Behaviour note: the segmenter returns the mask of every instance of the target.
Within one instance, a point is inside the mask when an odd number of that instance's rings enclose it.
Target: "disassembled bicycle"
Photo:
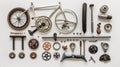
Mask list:
[[[42,58],[44,61],[48,61],[50,60],[52,56],[56,59],[59,59],[61,55],[61,53],[57,52],[61,49],[63,49],[63,51],[65,51],[62,55],[60,62],[62,62],[66,59],[78,59],[88,62],[87,58],[86,57],[86,42],[91,42],[95,43],[98,41],[106,41],[110,40],[111,36],[101,36],[100,34],[102,33],[101,26],[102,23],[98,23],[97,25],[96,32],[98,35],[94,35],[95,31],[94,30],[94,11],[93,13],[94,4],[90,4],[89,7],[91,11],[91,34],[93,35],[89,36],[83,35],[81,34],[86,34],[88,28],[87,21],[87,3],[83,3],[82,8],[82,28],[82,32],[84,33],[78,32],[73,33],[73,36],[59,36],[55,31],[52,36],[45,36],[41,37],[45,42],[42,44],[41,42],[43,50],[46,50],[41,54]],[[18,7],[13,9],[9,12],[8,19],[8,23],[10,26],[12,28],[16,30],[22,30],[26,28],[29,24],[31,19],[35,21],[33,27],[36,27],[33,31],[29,30],[28,31],[31,36],[37,31],[38,31],[41,33],[47,33],[51,30],[52,26],[52,22],[51,19],[55,14],[55,24],[57,29],[58,27],[59,32],[64,34],[68,34],[73,32],[77,26],[78,20],[77,15],[71,10],[67,9],[63,10],[61,6],[61,5],[60,1],[58,5],[47,6],[41,7],[34,7],[33,3],[31,3],[31,6],[26,10],[23,8]],[[104,53],[99,57],[99,61],[103,62],[107,62],[111,60],[110,55],[107,54],[107,52],[109,48],[109,43],[105,42],[102,42],[100,43]],[[10,38],[14,39],[13,40],[12,47],[15,52],[15,44],[16,38],[21,38],[22,43],[21,46],[23,48],[20,48],[24,51],[24,40],[27,36],[24,35],[24,33],[18,32],[11,32]],[[101,15],[98,15],[98,18],[101,19],[111,20],[112,18],[112,16],[106,14],[108,10],[108,6],[107,5],[103,5],[100,9]],[[34,50],[38,49],[39,45],[39,40],[33,38],[29,40],[28,45],[30,49]],[[98,51],[99,50],[97,45],[95,44],[91,44],[88,48],[89,53],[92,54],[96,54]],[[108,34],[112,29],[112,25],[109,23],[108,23],[104,25],[104,29]],[[37,53],[36,52],[32,52],[29,54],[31,59],[35,59],[37,57]],[[44,15],[38,15],[37,11],[42,12],[46,11],[51,14],[49,16],[47,13],[44,17]],[[26,58],[25,57],[25,53],[21,51],[18,55],[20,59]],[[14,59],[16,55],[13,51],[9,54],[9,58]],[[70,55],[66,54],[66,50],[69,48],[70,49],[72,53]],[[79,46],[79,54],[74,54],[77,46]],[[92,61],[95,63],[96,63],[95,59],[91,56],[90,57],[89,62]],[[52,47],[54,51],[57,51],[52,55],[49,51]],[[67,44],[66,46],[66,42],[70,42],[70,44]],[[47,10],[52,10],[54,11],[50,12]],[[32,13],[32,17],[31,15],[30,13]],[[79,44],[75,44],[78,43],[79,41]],[[22,36],[20,35],[23,34]],[[64,43],[65,45],[62,44]],[[43,13],[39,13],[41,14]],[[52,43],[53,41],[53,45]],[[14,34],[16,35],[13,35]],[[39,36],[38,37],[39,39]]]
[[[74,31],[76,27],[78,22],[77,15],[73,11],[68,9],[64,10],[62,9],[61,5],[60,1],[58,5],[47,6],[43,7],[34,7],[33,3],[32,2],[30,8],[26,10],[23,8],[18,7],[11,10],[8,16],[8,22],[11,28],[15,29],[16,30],[21,30],[25,29],[28,25],[30,21],[30,16],[28,12],[31,11],[33,15],[32,19],[35,21],[35,25],[36,29],[33,31],[31,31],[29,30],[30,35],[34,35],[32,34],[35,33],[37,31],[38,31],[42,33],[45,33],[49,31],[50,31],[51,27],[52,27],[52,23],[51,20],[50,20],[53,15],[58,11],[58,13],[56,15],[55,20],[55,24],[56,26],[60,32],[61,33],[67,34],[72,32]],[[46,16],[35,16],[36,13],[34,12],[39,10],[54,10],[48,17]]]

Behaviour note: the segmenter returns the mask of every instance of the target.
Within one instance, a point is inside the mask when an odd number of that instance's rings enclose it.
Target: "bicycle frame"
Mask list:
[[[35,11],[40,10],[54,10],[48,17],[50,18],[59,10],[62,12],[63,16],[65,19],[66,20],[67,20],[65,15],[61,7],[61,3],[59,1],[59,5],[46,6],[42,7],[34,7],[33,3],[31,1],[31,7],[22,13],[24,13],[28,11],[32,11],[33,13],[33,17],[31,18],[40,18],[35,16]]]

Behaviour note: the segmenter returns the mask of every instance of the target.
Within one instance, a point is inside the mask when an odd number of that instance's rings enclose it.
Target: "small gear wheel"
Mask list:
[[[50,50],[51,46],[51,43],[49,42],[44,42],[43,47],[44,50]]]
[[[42,59],[46,61],[49,61],[51,58],[51,53],[46,51],[42,53]]]
[[[54,58],[56,59],[60,58],[60,53],[59,52],[55,52],[53,55]]]

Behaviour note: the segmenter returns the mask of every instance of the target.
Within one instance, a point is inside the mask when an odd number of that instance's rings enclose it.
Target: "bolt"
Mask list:
[[[93,24],[94,26],[93,21],[93,10],[94,4],[90,4],[91,14],[91,33],[95,32],[94,31],[94,29]]]

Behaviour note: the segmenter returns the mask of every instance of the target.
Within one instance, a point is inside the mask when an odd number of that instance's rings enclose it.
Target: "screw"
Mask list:
[[[93,21],[93,10],[94,4],[90,4],[91,14],[91,33],[95,32],[94,31],[94,29],[93,24],[94,26]]]

